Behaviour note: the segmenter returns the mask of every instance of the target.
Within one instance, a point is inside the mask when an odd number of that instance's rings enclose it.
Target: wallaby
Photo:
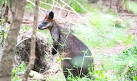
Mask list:
[[[53,40],[53,44],[52,53],[53,55],[57,53],[57,50],[62,58],[63,58],[61,62],[61,66],[63,67],[63,72],[66,79],[67,79],[68,76],[70,72],[74,75],[74,77],[78,76],[83,77],[83,76],[88,74],[89,71],[88,70],[89,66],[91,68],[93,68],[93,58],[91,53],[87,46],[80,40],[64,28],[63,28],[57,24],[55,20],[53,19],[54,17],[54,13],[51,11],[47,11],[46,14],[46,16],[42,22],[38,27],[40,30],[47,29],[49,29],[51,35]]]

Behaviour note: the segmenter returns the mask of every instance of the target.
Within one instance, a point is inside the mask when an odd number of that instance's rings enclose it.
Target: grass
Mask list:
[[[102,61],[106,64],[104,64],[105,66],[104,67],[106,70],[107,71],[111,69],[114,70],[114,74],[112,75],[117,75],[117,78],[121,79],[122,75],[123,77],[123,78],[125,81],[130,80],[136,81],[136,75],[137,77],[136,73],[137,69],[137,63],[136,65],[137,59],[137,55],[136,57],[137,53],[137,46],[133,45],[132,47],[125,50],[123,50],[123,52],[115,57],[112,57],[108,58],[104,61]],[[126,69],[124,68],[127,68],[128,66],[128,68],[127,72],[123,75],[123,73],[124,73]]]
[[[93,29],[87,26],[83,25],[79,25],[81,24],[77,25],[74,25],[76,26],[72,28],[76,28],[72,30],[74,30],[74,34],[80,39],[87,45],[91,47],[112,47],[118,44],[130,44],[134,39],[131,35],[126,33],[126,31],[123,31],[126,29],[113,28],[113,31],[110,31],[111,29],[106,30],[100,29],[101,32],[100,33],[102,32],[101,36],[102,35],[105,37],[100,36],[100,35],[95,32],[94,31]]]
[[[132,1],[128,1],[128,0],[125,2],[125,5],[128,11],[132,12],[133,13],[137,14],[137,9],[136,11],[137,5],[137,3]]]
[[[133,43],[131,42],[135,39],[131,35],[127,33],[127,29],[129,28],[131,23],[130,24],[129,20],[125,20],[125,21],[121,19],[119,19],[119,18],[109,14],[106,14],[95,12],[91,14],[86,14],[89,21],[94,27],[94,29],[86,25],[82,24],[77,24],[73,27],[74,33],[74,34],[86,44],[89,46],[94,47],[112,47],[118,44],[128,44]],[[98,32],[95,32],[96,31]]]

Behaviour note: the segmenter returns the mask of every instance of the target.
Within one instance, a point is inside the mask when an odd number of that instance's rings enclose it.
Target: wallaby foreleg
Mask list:
[[[53,55],[55,55],[57,52],[57,46],[58,48],[57,42],[53,42],[52,54]]]

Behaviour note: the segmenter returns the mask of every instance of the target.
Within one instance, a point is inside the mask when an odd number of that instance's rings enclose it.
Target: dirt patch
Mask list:
[[[17,54],[16,59],[16,63],[20,64],[22,60],[23,61],[25,61],[23,62],[27,65],[29,61],[30,54],[31,44],[32,31],[22,31],[19,33],[18,40],[18,44],[16,46],[16,56]],[[42,39],[38,34],[36,37],[36,54],[35,52],[36,57],[34,66],[33,70],[38,72],[42,72],[47,69],[49,68],[45,59],[45,55],[48,54],[50,54],[50,47],[48,43],[43,40],[45,39]],[[17,58],[18,57],[20,58]]]
[[[137,21],[136,19],[133,23],[132,27],[128,30],[129,34],[136,36],[137,36]]]

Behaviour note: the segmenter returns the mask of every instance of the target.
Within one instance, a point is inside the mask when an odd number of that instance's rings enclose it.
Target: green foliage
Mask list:
[[[128,11],[132,12],[133,13],[137,14],[137,3],[132,1],[127,1],[126,0],[125,5]]]
[[[135,46],[133,46],[133,47],[123,51],[122,54],[121,54],[116,58],[119,60],[119,64],[122,65],[129,65],[130,67],[135,66],[137,66],[137,62],[136,64],[137,60],[137,47]]]
[[[18,75],[23,74],[24,74],[26,67],[25,63],[23,61],[21,64],[17,66],[12,69],[12,81],[21,81],[20,77],[22,77]]]
[[[21,25],[20,30],[25,30],[23,31],[28,30],[33,29],[29,26],[22,26]]]
[[[26,66],[24,62],[22,62],[22,63],[14,68],[13,68],[12,72],[13,74],[13,78],[15,74],[23,74],[25,72]]]
[[[3,5],[5,0],[0,0],[0,6],[2,6]],[[9,7],[9,4],[10,0],[7,0],[7,3]]]
[[[136,81],[137,77],[136,79],[137,75],[137,47],[135,44],[134,46],[128,49],[125,49],[121,54],[111,57],[106,56],[102,57],[102,63],[105,69],[103,69],[104,73],[102,74],[106,74],[109,70],[113,70],[114,71],[113,75],[107,77],[112,79],[112,76],[115,76],[115,79],[120,80],[129,81],[133,80],[131,81]]]
[[[78,1],[82,6],[86,6],[87,5],[88,0],[74,0],[73,2],[71,2],[72,0],[67,0],[67,2],[76,12],[79,12],[79,13],[84,13],[84,11],[82,7],[76,1]],[[71,4],[70,3],[71,3]]]
[[[2,6],[3,5],[5,0],[0,0],[0,6]]]
[[[121,66],[117,69],[122,70],[120,69],[126,70],[123,68],[128,67],[129,68],[128,72],[124,75],[124,78],[128,80],[136,80],[137,73],[136,75],[137,71],[137,46],[136,45],[128,49],[123,51],[122,54],[121,54],[116,58],[118,62],[117,61],[118,66]]]
[[[3,34],[4,36],[4,42],[7,37],[8,32],[10,28],[9,26],[5,27],[2,29],[1,26],[0,24],[0,41],[3,40]]]
[[[79,76],[75,77],[73,75],[71,72],[71,70],[74,70],[72,69],[67,69],[68,71],[68,75],[67,80],[72,81],[92,81],[88,78],[87,78],[86,74],[85,77],[80,78]]]

